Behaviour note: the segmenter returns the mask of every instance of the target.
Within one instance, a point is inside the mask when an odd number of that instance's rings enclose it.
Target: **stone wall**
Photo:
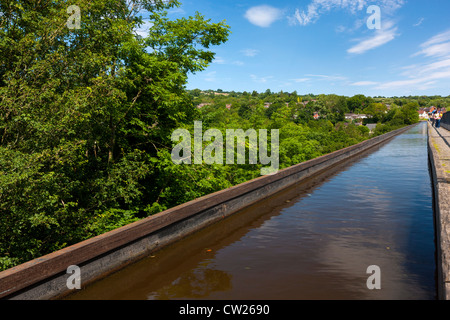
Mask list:
[[[433,191],[433,204],[435,215],[435,227],[436,233],[438,284],[438,298],[441,300],[450,300],[450,184],[450,131],[443,128],[435,129],[429,122],[428,127],[428,150]]]

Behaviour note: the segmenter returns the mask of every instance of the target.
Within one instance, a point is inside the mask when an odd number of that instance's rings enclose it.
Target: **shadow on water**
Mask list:
[[[393,165],[384,173],[376,172],[384,163],[384,156],[395,160],[409,152],[402,149],[423,148],[423,135],[417,127],[386,145],[376,147],[348,161],[338,165],[239,212],[218,223],[203,229],[71,295],[68,299],[303,299],[434,299],[434,283],[429,284],[429,273],[434,271],[434,261],[430,264],[429,256],[434,254],[434,243],[429,243],[429,228],[433,229],[432,214],[424,220],[422,215],[429,213],[427,208],[419,213],[417,208],[430,206],[430,184],[418,191],[420,199],[413,201],[414,209],[387,197],[399,187],[395,183],[385,189],[386,174],[398,180],[399,166]],[[383,286],[381,290],[368,290],[366,283],[368,276],[365,269],[372,264],[379,265],[382,271]],[[410,193],[416,187],[405,187],[405,193]],[[397,200],[411,202],[411,198]],[[419,230],[426,227],[425,235]],[[416,181],[412,180],[407,183],[415,185]],[[423,162],[427,173],[427,162]]]

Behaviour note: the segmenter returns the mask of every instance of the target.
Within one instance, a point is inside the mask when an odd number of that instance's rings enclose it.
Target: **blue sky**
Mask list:
[[[291,92],[295,90],[300,94],[336,94],[350,96],[361,93],[370,96],[436,95],[449,96],[450,90],[450,1],[446,0],[285,0],[276,1],[241,0],[184,0],[180,8],[172,9],[170,13],[171,18],[193,15],[197,11],[214,22],[226,20],[232,32],[227,43],[212,48],[216,55],[215,61],[205,70],[189,77],[188,89],[221,89],[227,91],[253,91],[264,92],[267,88],[274,92],[284,91]],[[374,11],[367,12],[370,5],[377,5],[380,9],[381,29],[368,28],[368,22]]]

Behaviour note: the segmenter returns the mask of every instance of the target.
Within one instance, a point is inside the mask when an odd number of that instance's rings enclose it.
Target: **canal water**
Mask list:
[[[421,300],[436,299],[436,268],[432,194],[427,155],[427,128],[425,123],[421,123],[388,143],[286,190],[214,225],[204,229],[106,278],[80,290],[67,299],[270,299],[276,300],[319,299],[408,299]],[[378,265],[380,289],[368,289],[367,280],[373,274],[368,272],[368,266]]]

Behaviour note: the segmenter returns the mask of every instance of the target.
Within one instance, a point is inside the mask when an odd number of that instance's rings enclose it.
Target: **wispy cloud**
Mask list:
[[[405,0],[312,0],[308,5],[306,9],[296,9],[294,15],[288,17],[291,25],[300,25],[305,26],[309,24],[314,23],[323,15],[333,10],[345,10],[354,14],[366,9],[370,5],[376,5],[380,6],[383,15],[391,15],[398,9],[404,5]]]
[[[445,57],[450,55],[450,29],[437,35],[431,38],[427,41],[421,45],[422,50],[415,55],[424,55],[428,57]]]
[[[362,81],[358,82],[355,82],[350,85],[357,86],[371,86],[379,84],[377,83],[379,82],[369,81]]]
[[[295,14],[289,18],[291,24],[298,24],[304,26],[317,21],[320,17],[322,15],[332,10],[337,9],[344,9],[349,10],[352,12],[361,11],[365,7],[367,0],[312,0],[305,10],[296,9]]]
[[[293,81],[297,83],[307,82],[311,80],[310,78],[299,78],[295,79],[291,79],[291,81]]]
[[[366,20],[362,19],[357,19],[351,27],[347,27],[342,25],[337,26],[335,30],[338,33],[344,33],[342,32],[352,33],[356,31],[366,24]]]
[[[331,83],[340,82],[348,82],[348,78],[343,76],[338,75],[334,75],[314,74],[305,74],[304,77],[300,78],[296,78],[290,79],[288,80],[297,83],[305,83],[322,82],[322,81]]]
[[[207,73],[205,76],[204,80],[208,82],[216,82],[217,78],[216,80],[216,73],[218,72],[214,71],[210,71],[212,72]]]
[[[168,10],[168,14],[172,14],[174,15],[179,14],[177,15],[182,15],[186,14],[185,10],[184,9],[179,7],[174,7],[176,8],[172,8]]]
[[[353,14],[362,12],[366,13],[367,8],[371,5],[377,5],[380,7],[382,16],[382,28],[373,32],[370,37],[359,39],[357,44],[348,49],[348,53],[357,54],[361,54],[381,46],[395,39],[398,35],[398,29],[395,25],[391,16],[400,8],[404,5],[405,0],[312,0],[305,9],[296,9],[295,14],[288,18],[291,25],[298,25],[305,26],[316,22],[323,15],[333,10],[345,10]],[[346,32],[353,32],[361,28],[365,23],[364,19],[358,18],[352,27],[346,27],[342,25],[336,27],[335,31],[339,33]]]
[[[313,74],[307,74],[304,76],[311,77],[312,77],[318,80],[335,81],[342,81],[347,80],[347,78],[342,76],[331,75]]]
[[[265,83],[267,83],[271,78],[272,80],[273,76],[269,76],[263,77],[257,76],[253,74],[251,74],[250,77],[254,82]]]
[[[225,62],[224,58],[220,57],[221,56],[216,56],[213,62],[214,63],[221,64],[225,64]]]
[[[135,29],[135,33],[145,38],[146,37],[149,35],[149,29],[153,27],[154,23],[147,20],[144,20],[142,25],[138,28]]]
[[[418,22],[413,25],[415,27],[420,26],[423,22],[425,19],[424,18],[420,18]]]
[[[214,61],[213,62],[214,64],[225,65],[234,65],[241,66],[245,63],[239,60],[235,60],[231,61],[227,60],[224,58],[220,56],[216,56]]]
[[[252,57],[256,56],[259,52],[259,50],[253,49],[245,49],[241,51],[244,55],[248,57]]]
[[[378,30],[375,30],[374,35],[359,41],[359,43],[348,49],[347,52],[353,54],[361,54],[381,46],[395,39],[398,34],[398,29],[392,21],[386,21],[382,24],[382,28]]]
[[[274,7],[266,5],[262,5],[260,6],[256,6],[248,9],[244,16],[251,23],[257,26],[262,27],[268,27],[278,20],[282,17],[282,11]]]
[[[380,89],[394,89],[403,88],[421,90],[432,88],[436,84],[445,81],[450,81],[450,29],[434,36],[422,44],[421,43],[420,50],[412,57],[422,56],[426,59],[424,62],[404,67],[401,75],[404,79],[382,83],[375,88]]]

